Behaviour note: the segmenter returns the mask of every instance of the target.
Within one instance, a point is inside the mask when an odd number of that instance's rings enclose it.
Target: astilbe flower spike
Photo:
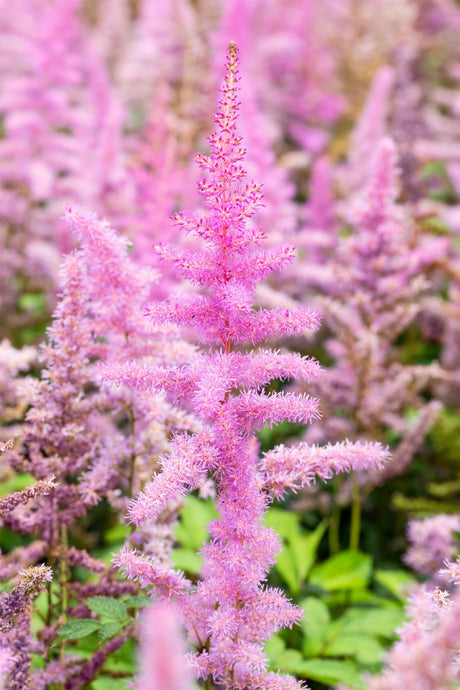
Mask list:
[[[104,377],[146,388],[165,389],[169,397],[192,409],[204,425],[196,435],[179,434],[169,455],[163,459],[163,470],[131,505],[129,519],[138,524],[161,513],[172,499],[196,488],[209,472],[216,481],[216,505],[219,517],[209,525],[209,542],[202,547],[203,577],[194,587],[181,573],[163,568],[126,548],[115,559],[129,577],[140,580],[143,586],[153,585],[153,594],[176,600],[196,651],[189,659],[196,676],[232,690],[293,690],[300,687],[295,679],[268,671],[263,641],[280,629],[298,622],[302,614],[281,592],[263,585],[280,545],[276,533],[263,524],[265,509],[281,484],[283,490],[308,480],[316,474],[325,477],[352,466],[380,465],[386,454],[381,448],[354,446],[362,455],[353,457],[353,444],[335,450],[310,448],[302,460],[311,466],[311,471],[303,470],[300,458],[280,467],[259,459],[253,434],[257,428],[287,420],[305,423],[319,417],[318,402],[309,396],[289,393],[269,393],[263,388],[274,379],[314,380],[320,372],[318,364],[309,358],[271,350],[242,351],[251,344],[286,334],[301,334],[318,326],[319,315],[309,308],[257,310],[252,307],[257,284],[273,270],[293,261],[293,248],[277,247],[266,251],[260,248],[265,234],[249,222],[261,202],[260,186],[246,180],[241,162],[245,153],[236,129],[238,71],[236,46],[231,42],[219,111],[215,117],[217,131],[210,136],[211,156],[198,155],[198,165],[209,174],[198,184],[207,210],[207,215],[175,218],[178,226],[202,239],[203,249],[194,253],[167,245],[155,247],[158,257],[198,287],[200,292],[178,292],[147,310],[156,325],[171,323],[194,328],[202,343],[212,346],[181,367],[159,366],[150,371],[131,363],[106,369]]]
[[[459,545],[455,535],[460,531],[460,516],[440,514],[423,520],[410,520],[407,529],[407,535],[410,543],[410,547],[405,556],[405,562],[417,572],[423,575],[435,576],[435,580],[444,580],[447,573],[438,570],[443,564],[459,552]]]
[[[381,675],[367,678],[368,690],[400,690],[400,688],[410,688],[414,690],[452,690],[458,687],[459,678],[458,657],[459,653],[460,611],[460,593],[457,587],[451,599],[448,593],[438,589],[431,591],[422,586],[412,598],[407,609],[409,619],[399,631],[401,639],[396,642],[387,655],[385,667]]]
[[[426,365],[402,364],[397,340],[419,317],[424,297],[433,289],[428,277],[430,264],[442,249],[435,239],[429,241],[417,239],[416,229],[406,207],[396,202],[399,192],[399,169],[396,149],[393,141],[387,138],[378,143],[374,163],[374,169],[365,194],[350,205],[349,217],[353,222],[353,233],[340,240],[341,249],[331,267],[335,280],[328,297],[321,300],[333,338],[326,341],[325,347],[336,362],[313,387],[327,412],[321,421],[307,430],[306,439],[311,442],[363,438],[383,440],[387,428],[398,429],[402,437],[389,463],[345,481],[335,498],[339,506],[351,502],[354,490],[357,513],[363,498],[378,485],[406,470],[440,411],[441,405],[436,401],[425,402],[420,392],[445,375],[436,361]],[[409,407],[417,408],[417,419],[411,424],[404,415]],[[363,488],[359,501],[355,482]]]
[[[160,603],[147,609],[143,617],[140,654],[141,676],[136,686],[138,690],[190,690],[191,686],[188,670],[184,665],[183,657],[183,641],[181,640],[177,614],[172,605],[167,603]]]

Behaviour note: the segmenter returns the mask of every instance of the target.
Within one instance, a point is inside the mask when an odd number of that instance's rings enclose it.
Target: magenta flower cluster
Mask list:
[[[460,128],[458,124],[460,81],[460,11],[457,0],[324,0],[173,0],[0,0],[0,247],[0,690],[75,690],[128,684],[140,690],[299,690],[309,681],[361,690],[451,690],[459,684],[458,620],[460,568],[458,492],[460,349]],[[221,97],[213,119],[219,82]]]

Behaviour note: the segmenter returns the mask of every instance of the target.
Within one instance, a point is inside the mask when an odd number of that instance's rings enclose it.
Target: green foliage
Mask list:
[[[65,639],[80,639],[91,634],[100,628],[101,624],[99,621],[91,619],[75,619],[70,621],[59,628],[58,633],[59,636]]]
[[[273,508],[268,511],[266,523],[282,536],[284,552],[273,569],[272,578],[278,576],[288,588],[288,596],[298,598],[297,603],[305,612],[299,630],[281,633],[266,644],[271,669],[293,674],[309,683],[314,682],[327,686],[341,684],[357,690],[365,690],[362,674],[379,672],[386,649],[395,638],[395,629],[401,625],[404,616],[403,607],[405,589],[414,580],[405,571],[394,569],[373,569],[371,556],[356,550],[341,551],[322,562],[317,562],[319,548],[327,525],[323,521],[312,531],[304,527],[301,514],[290,512],[280,508]]]
[[[286,648],[284,642],[279,636],[266,643],[266,651],[270,660],[270,668],[295,675],[301,678],[306,678],[328,684],[346,683],[349,687],[358,690],[366,690],[361,678],[358,666],[351,661],[339,661],[331,659],[305,659],[300,651]]]
[[[265,522],[268,526],[273,528],[283,538],[283,550],[279,555],[275,568],[293,595],[299,593],[315,560],[318,547],[326,529],[326,523],[322,522],[314,531],[308,533],[301,528],[298,514],[292,513],[276,508],[272,508],[268,511]]]
[[[141,594],[142,595],[137,595],[130,597],[124,600],[124,604],[128,607],[139,608],[149,605],[151,605],[152,601],[148,596]]]
[[[323,563],[314,567],[311,573],[310,582],[327,591],[342,590],[359,589],[367,586],[371,577],[372,563],[371,557],[358,551],[348,550],[339,553],[333,556]]]
[[[395,509],[410,513],[410,517],[416,517],[421,518],[437,514],[443,513],[458,514],[458,503],[443,501],[438,501],[423,497],[417,497],[411,498],[397,492],[393,498],[392,505]]]
[[[101,676],[92,682],[91,686],[93,690],[126,690],[126,680],[122,679],[118,679],[108,676]]]
[[[20,311],[25,311],[32,312],[36,315],[40,315],[41,316],[45,315],[47,306],[46,302],[46,298],[44,294],[40,293],[24,293],[19,297],[18,304]]]
[[[12,478],[7,480],[0,483],[0,498],[6,497],[12,493],[23,490],[23,489],[34,484],[36,480],[32,475],[24,473],[19,474],[15,474]]]
[[[120,633],[123,628],[135,622],[128,614],[127,604],[115,598],[102,596],[97,596],[86,599],[85,603],[89,609],[100,616],[102,621],[91,619],[79,619],[71,621],[63,625],[57,632],[61,638],[74,640],[86,637],[97,630],[99,635],[99,640],[102,642]],[[135,602],[130,604],[133,607],[143,606],[145,602],[143,601],[144,597],[130,597]],[[147,602],[150,602],[146,596]]]
[[[207,536],[207,526],[211,520],[215,518],[217,514],[213,505],[210,501],[201,500],[191,494],[187,499],[180,513],[180,520],[176,528],[176,539],[180,546],[174,549],[172,556],[172,560],[175,565],[186,572],[193,574],[197,574],[201,571],[202,561],[197,552],[206,540]]]
[[[397,599],[404,604],[406,600],[406,596],[410,586],[415,583],[415,579],[412,577],[405,571],[397,569],[382,570],[374,571],[374,580],[381,585],[393,595]]]
[[[302,648],[303,654],[307,657],[314,657],[320,655],[326,642],[329,628],[331,621],[331,614],[326,604],[320,599],[313,597],[308,597],[300,602],[300,606],[305,610],[305,615],[301,622],[301,626],[303,634]]]
[[[300,435],[304,429],[303,425],[285,421],[278,424],[273,424],[272,426],[268,426],[260,430],[258,435],[259,439],[261,452],[266,452],[278,444],[284,442],[288,438],[292,439],[293,438]],[[282,384],[281,386],[272,386],[275,390],[283,388]]]
[[[112,621],[101,625],[98,632],[101,641],[104,641],[108,639],[117,635],[125,627],[130,623],[127,621],[122,622],[118,621]]]
[[[433,450],[438,462],[458,469],[460,466],[460,413],[444,408],[440,413],[429,435]]]
[[[96,596],[86,600],[86,605],[93,611],[101,616],[103,616],[120,621],[125,619],[128,614],[126,606],[123,602],[113,598],[101,596]]]
[[[120,523],[105,531],[104,540],[106,544],[110,544],[123,543],[125,537],[129,534],[130,530],[128,526],[124,523]]]

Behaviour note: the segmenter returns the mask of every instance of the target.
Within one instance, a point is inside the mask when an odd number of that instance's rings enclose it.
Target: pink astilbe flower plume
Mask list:
[[[130,363],[109,368],[103,376],[145,388],[165,390],[168,396],[193,410],[202,423],[202,430],[194,435],[178,435],[169,455],[163,459],[163,469],[132,503],[128,516],[135,524],[158,515],[172,499],[198,486],[208,472],[216,482],[216,506],[219,517],[209,524],[209,542],[202,547],[203,578],[194,586],[173,570],[168,571],[126,548],[115,560],[128,576],[153,587],[152,595],[170,597],[177,602],[196,651],[188,658],[196,676],[232,690],[289,690],[301,687],[294,679],[267,671],[264,643],[268,636],[299,621],[303,613],[279,592],[263,584],[281,545],[276,533],[264,525],[264,514],[271,499],[280,492],[272,486],[292,487],[307,480],[300,460],[280,468],[259,458],[253,438],[257,428],[287,420],[306,423],[319,417],[318,401],[308,395],[266,391],[264,387],[274,379],[313,381],[320,373],[318,364],[309,358],[271,350],[251,350],[251,344],[318,328],[319,315],[311,308],[258,310],[252,307],[257,284],[271,272],[293,261],[294,249],[285,247],[261,248],[265,234],[251,222],[262,200],[260,185],[246,181],[242,162],[245,152],[236,130],[238,70],[236,45],[231,42],[219,111],[215,117],[217,129],[210,137],[211,155],[198,155],[198,164],[207,174],[199,184],[206,212],[201,215],[175,217],[178,227],[202,240],[202,249],[193,252],[162,245],[155,248],[159,258],[199,289],[179,292],[147,309],[150,317],[158,327],[172,322],[196,331],[198,339],[209,347],[181,366],[156,366],[152,372]],[[362,455],[353,457],[353,444],[337,450],[337,458],[332,461],[333,450],[309,448],[303,459],[312,464],[311,474],[329,477],[334,472],[357,466],[377,466],[386,458],[382,448],[355,447]]]
[[[460,593],[457,586],[451,599],[447,592],[437,589],[431,591],[422,586],[412,598],[407,609],[408,620],[399,631],[401,639],[396,642],[387,655],[385,666],[381,675],[368,677],[366,685],[371,690],[399,690],[403,688],[410,688],[414,690],[453,690],[458,687],[460,677],[458,662],[460,648],[459,644],[460,622]]]
[[[146,610],[143,618],[142,626],[140,656],[141,676],[136,686],[137,690],[191,690],[191,682],[183,660],[183,642],[181,638],[177,615],[172,605],[165,603],[160,603]]]
[[[435,581],[445,582],[446,571],[439,571],[442,565],[457,554],[460,550],[456,533],[460,532],[460,516],[440,514],[423,520],[410,520],[407,529],[407,534],[410,546],[405,556],[405,562],[417,572],[423,575],[435,576]]]
[[[399,169],[396,149],[392,140],[387,138],[380,142],[376,152],[373,171],[365,194],[349,203],[353,232],[340,240],[340,249],[330,269],[336,281],[330,285],[329,297],[321,300],[333,338],[326,341],[326,349],[335,361],[323,378],[313,383],[313,391],[320,396],[326,412],[325,417],[307,431],[306,439],[311,442],[362,438],[383,440],[387,428],[397,429],[402,437],[389,462],[382,467],[374,466],[357,478],[366,495],[376,486],[406,470],[440,411],[440,404],[434,400],[426,403],[421,393],[432,381],[444,376],[436,361],[424,366],[401,362],[398,340],[420,315],[424,298],[434,289],[427,276],[430,263],[443,251],[443,238],[420,239],[406,207],[397,203],[399,191]],[[351,502],[352,482],[346,479],[335,500],[342,505]],[[420,411],[416,420],[411,424],[404,415],[410,406]]]

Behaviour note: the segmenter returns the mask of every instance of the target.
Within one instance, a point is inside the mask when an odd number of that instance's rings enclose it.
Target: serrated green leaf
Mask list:
[[[81,639],[93,633],[101,627],[101,622],[91,619],[76,619],[67,623],[66,623],[57,631],[59,636],[68,639]]]
[[[130,608],[138,608],[153,604],[152,601],[147,595],[139,594],[141,595],[136,595],[128,598],[123,601],[125,605]]]
[[[357,589],[366,587],[370,579],[371,573],[372,561],[370,556],[354,550],[345,551],[333,556],[323,563],[314,567],[309,578],[311,583],[319,586],[326,591],[331,591],[345,589]]]
[[[111,621],[101,626],[98,633],[101,640],[105,640],[110,638],[114,636],[124,628],[126,623],[118,621]]]
[[[128,614],[125,604],[121,601],[110,597],[96,596],[97,597],[92,597],[86,600],[86,605],[93,611],[99,615],[118,620],[125,620]]]
[[[308,597],[300,602],[300,606],[305,610],[305,615],[301,622],[302,631],[304,636],[302,644],[302,650],[304,655],[308,657],[317,656],[320,652],[327,635],[330,622],[330,614],[328,608],[320,599],[313,597]]]
[[[329,609],[349,607],[350,605],[361,604],[378,608],[387,606],[391,607],[395,605],[395,600],[378,596],[368,589],[355,589],[353,590],[339,590],[324,595],[322,599]]]

